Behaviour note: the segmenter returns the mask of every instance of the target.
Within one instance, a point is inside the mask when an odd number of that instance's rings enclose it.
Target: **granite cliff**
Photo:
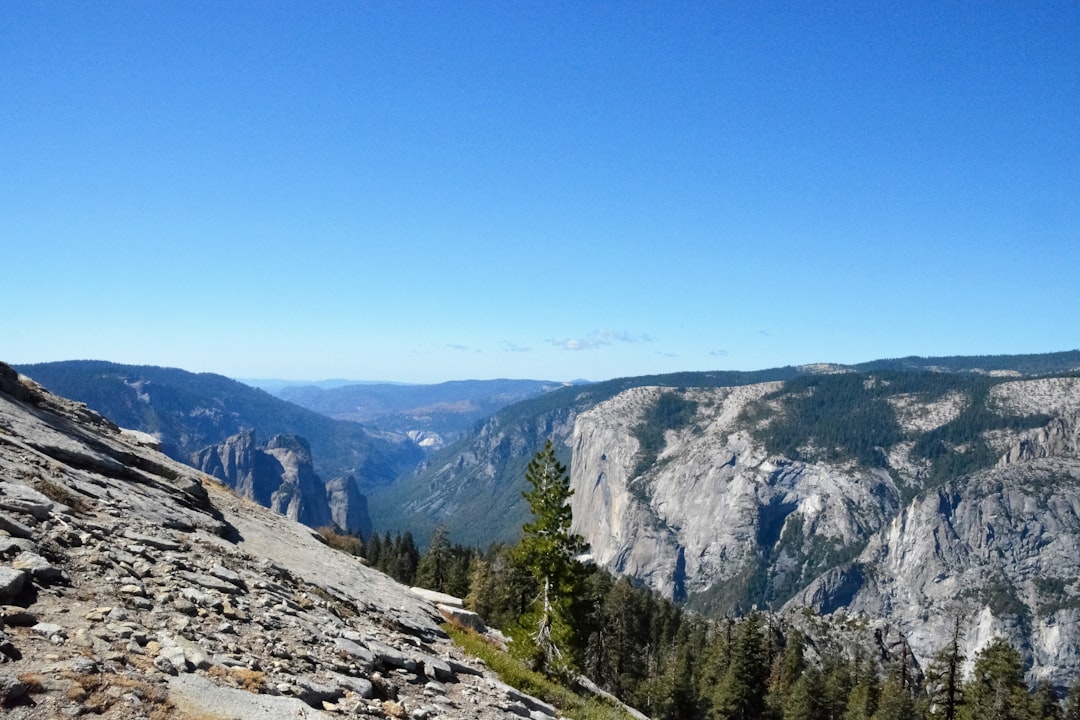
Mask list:
[[[1070,684],[1080,670],[1080,462],[1077,418],[1080,413],[1080,378],[1007,379],[848,373],[805,381],[709,389],[634,388],[579,414],[574,431],[572,468],[574,527],[590,543],[595,561],[616,573],[633,576],[668,596],[714,612],[745,611],[754,605],[792,612],[807,607],[825,613],[840,611],[884,619],[904,629],[916,658],[923,663],[940,648],[956,617],[960,617],[968,659],[998,633],[1023,650],[1031,680],[1049,679],[1060,686]],[[663,431],[661,443],[650,450],[647,420],[664,397],[690,411],[687,417]]]

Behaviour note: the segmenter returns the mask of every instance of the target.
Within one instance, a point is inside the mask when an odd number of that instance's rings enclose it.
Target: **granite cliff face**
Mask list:
[[[1005,635],[1031,664],[1029,678],[1069,685],[1080,670],[1080,433],[1080,379],[1064,377],[991,383],[985,391],[906,392],[875,388],[879,408],[893,421],[889,444],[867,448],[864,462],[824,444],[825,430],[798,439],[796,457],[769,451],[769,430],[780,432],[784,413],[796,406],[779,383],[722,389],[636,388],[579,415],[574,432],[572,469],[574,530],[584,535],[597,562],[617,573],[634,576],[667,595],[713,611],[747,610],[751,604],[793,611],[806,607],[825,613],[841,611],[886,619],[902,628],[918,661],[925,663],[941,646],[959,615],[968,659],[996,635]],[[641,424],[661,395],[675,393],[696,410],[690,421],[665,433],[663,447],[652,462],[642,465]],[[972,471],[945,475],[941,458]],[[874,423],[853,410],[850,422]],[[865,388],[890,381],[866,377]]]
[[[443,617],[435,605],[352,557],[321,544],[310,530],[235,494],[209,477],[156,451],[142,434],[130,434],[79,404],[58,398],[0,363],[0,704],[4,718],[23,719],[92,716],[113,720],[160,720],[367,717],[434,717],[491,720],[509,717],[555,718],[556,708],[500,683],[481,662],[462,653],[438,626]]]
[[[633,475],[640,447],[632,432],[650,403],[671,389],[637,387],[579,416],[574,435],[572,475],[575,530],[585,536],[598,563],[616,573],[636,576],[665,595],[711,609],[733,609],[755,583],[766,583],[764,599],[773,600],[808,582],[832,561],[859,546],[896,511],[900,494],[886,472],[795,461],[768,455],[739,417],[745,405],[781,388],[778,382],[734,388],[685,391],[684,396],[698,404],[694,427],[668,433],[666,447],[646,473]]]
[[[223,443],[193,453],[191,464],[196,468],[223,481],[241,495],[268,507],[290,519],[315,528],[333,524],[347,532],[371,532],[371,520],[367,515],[366,502],[350,478],[338,478],[325,485],[314,471],[310,447],[306,440],[294,435],[275,435],[263,447],[257,443],[254,431],[247,430],[229,438]]]

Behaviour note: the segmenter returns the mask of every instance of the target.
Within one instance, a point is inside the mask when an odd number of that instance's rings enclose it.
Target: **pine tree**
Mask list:
[[[765,699],[769,670],[761,617],[758,613],[754,611],[744,620],[731,648],[729,665],[713,697],[713,717],[717,720],[758,720],[768,716]]]
[[[427,551],[419,560],[416,570],[416,584],[428,589],[446,593],[449,584],[452,560],[451,547],[447,530],[444,525],[439,525],[432,533]]]
[[[843,720],[870,720],[876,711],[881,693],[881,688],[877,670],[872,661],[858,653],[854,662],[855,668],[855,683],[848,697],[845,710],[842,716]]]
[[[873,720],[913,720],[919,717],[909,686],[903,682],[899,676],[894,676],[883,684],[877,708],[873,716]]]
[[[1050,683],[1044,681],[1039,683],[1031,700],[1031,720],[1063,720],[1062,708],[1054,688]]]
[[[525,475],[531,489],[522,495],[528,502],[534,519],[523,526],[523,536],[515,552],[515,561],[535,578],[541,589],[531,619],[535,623],[531,638],[539,652],[535,659],[540,668],[552,667],[576,641],[573,630],[572,604],[584,578],[584,568],[576,557],[587,550],[587,545],[581,536],[570,532],[572,512],[568,502],[572,493],[566,468],[556,458],[553,443],[549,439],[544,447],[528,465]]]
[[[419,558],[419,553],[411,532],[407,532],[395,541],[390,574],[401,583],[408,585],[413,583]]]
[[[783,720],[830,720],[831,716],[825,700],[825,679],[821,670],[816,667],[809,667],[804,670],[787,693],[783,703]]]
[[[1080,720],[1080,681],[1077,681],[1069,690],[1064,707],[1063,716],[1063,720]]]
[[[971,680],[963,688],[965,703],[958,717],[968,720],[1025,720],[1030,703],[1026,685],[1024,681],[1021,658],[1018,652],[1006,643],[1004,639],[997,637],[978,654]]]
[[[927,670],[925,684],[929,700],[933,707],[931,717],[937,720],[955,720],[963,702],[962,683],[962,665],[965,659],[960,649],[961,629],[958,615],[954,620],[954,626],[949,643],[933,657]]]

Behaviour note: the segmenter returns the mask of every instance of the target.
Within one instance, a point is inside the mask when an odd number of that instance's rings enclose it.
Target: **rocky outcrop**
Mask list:
[[[92,715],[108,719],[220,717],[234,718],[367,716],[493,720],[514,715],[553,717],[554,708],[501,685],[480,662],[461,653],[442,632],[436,607],[353,557],[322,545],[308,529],[240,497],[212,479],[127,438],[119,429],[81,407],[52,396],[20,377],[11,394],[8,375],[0,393],[0,625],[0,700],[7,718],[48,718]]]
[[[294,435],[276,435],[263,446],[258,445],[253,430],[245,430],[220,444],[206,448],[192,456],[192,466],[223,481],[241,495],[256,501],[291,519],[315,528],[334,524],[343,531],[370,534],[371,524],[364,497],[360,494],[352,478],[334,480],[325,485],[314,471],[310,447],[306,440]]]
[[[354,477],[336,477],[325,484],[326,496],[333,524],[337,527],[349,532],[358,533],[365,538],[369,538],[373,531],[372,523],[368,510],[366,498],[359,492]]]
[[[265,455],[275,460],[275,470],[280,469],[280,483],[271,496],[270,508],[290,519],[314,527],[328,526],[332,520],[326,498],[326,488],[313,470],[310,447],[305,439],[291,435],[277,435],[270,439],[264,451]]]

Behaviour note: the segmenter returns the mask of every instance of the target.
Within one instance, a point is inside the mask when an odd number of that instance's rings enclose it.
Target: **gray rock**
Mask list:
[[[542,713],[550,717],[558,717],[558,710],[553,706],[539,699],[518,690],[506,684],[496,681],[490,681],[492,688],[504,694],[511,702],[519,704],[527,709],[523,716],[528,717],[530,712],[537,711]]]
[[[215,565],[207,572],[212,576],[218,579],[223,580],[235,586],[241,590],[246,590],[246,584],[239,574],[220,565]]]
[[[330,672],[327,676],[340,687],[354,693],[360,697],[366,699],[371,699],[374,695],[374,689],[372,683],[366,679]]]
[[[37,634],[50,639],[51,640],[67,638],[67,630],[62,626],[52,623],[40,622],[31,627],[31,631]]]
[[[6,514],[0,512],[0,531],[4,531],[16,538],[31,539],[33,536],[33,530],[29,527]]]
[[[0,625],[29,627],[35,625],[38,621],[36,615],[28,610],[19,606],[4,605],[0,609]]]
[[[449,664],[442,660],[426,655],[418,656],[422,664],[423,674],[427,677],[442,681],[450,681],[455,679],[454,674]]]
[[[335,717],[310,706],[298,698],[249,693],[243,690],[218,686],[208,679],[196,674],[186,674],[169,679],[169,697],[182,712],[197,716],[202,715],[227,717],[233,720],[265,720],[269,718],[290,718],[327,719]]]
[[[409,654],[385,644],[377,641],[370,640],[365,643],[370,651],[374,654],[377,663],[382,663],[391,667],[403,669],[411,673],[416,671],[418,667],[417,663]]]
[[[50,501],[38,502],[21,498],[13,498],[0,496],[0,509],[11,512],[27,514],[39,521],[47,520],[55,504]]]
[[[55,565],[43,557],[33,553],[21,553],[11,562],[14,568],[26,571],[31,574],[33,580],[41,584],[49,584],[61,581],[64,576],[62,568]]]
[[[179,571],[176,576],[186,581],[197,585],[203,588],[229,594],[237,594],[241,592],[241,588],[233,582],[227,581],[210,574]]]
[[[13,599],[21,593],[25,584],[27,576],[26,572],[10,567],[0,566],[0,601],[5,601]]]
[[[472,629],[481,634],[486,633],[488,629],[482,618],[477,613],[454,606],[441,604],[436,607],[444,617],[451,621]]]
[[[454,608],[463,608],[464,603],[462,599],[449,594],[418,587],[411,587],[410,592],[438,606],[444,605]]]
[[[223,609],[224,604],[222,599],[216,596],[191,587],[183,587],[180,592],[183,598],[193,603],[199,607],[219,610]]]
[[[13,676],[5,673],[0,673],[0,703],[8,704],[24,695],[28,689],[25,683]]]
[[[351,640],[344,638],[335,638],[334,643],[339,653],[340,654],[347,657],[357,663],[365,672],[369,672],[374,666],[376,661],[376,656],[371,650]]]
[[[145,545],[164,551],[174,551],[179,552],[184,550],[183,544],[167,537],[146,535],[130,531],[126,531],[122,534],[126,539],[131,540],[138,544]]]
[[[294,694],[310,706],[321,709],[324,702],[334,702],[344,696],[345,692],[343,688],[336,684],[332,685],[318,682],[309,678],[300,677],[294,679]]]

